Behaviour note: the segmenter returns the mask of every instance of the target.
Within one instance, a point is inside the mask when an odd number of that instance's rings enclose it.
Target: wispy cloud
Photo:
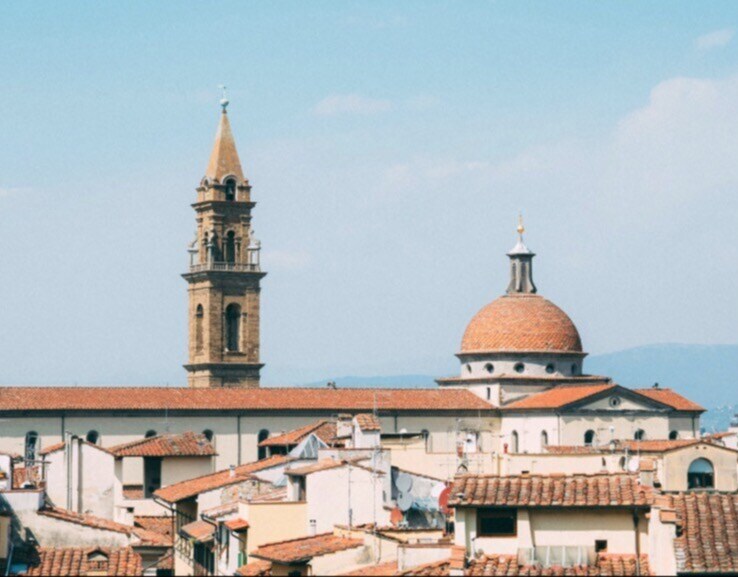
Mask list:
[[[698,37],[695,41],[695,47],[701,51],[705,51],[726,46],[732,41],[735,32],[729,28],[717,30]]]
[[[320,101],[313,109],[314,114],[321,116],[332,116],[346,114],[368,115],[386,112],[392,109],[393,105],[391,101],[386,99],[376,99],[363,96],[356,94],[335,94],[327,97]]]

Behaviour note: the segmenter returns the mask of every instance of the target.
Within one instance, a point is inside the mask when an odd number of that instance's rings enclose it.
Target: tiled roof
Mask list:
[[[193,432],[186,432],[181,434],[167,434],[141,439],[112,447],[109,451],[117,457],[177,457],[210,456],[216,455],[214,447],[204,434],[197,434]]]
[[[229,529],[236,532],[245,530],[249,528],[249,523],[245,519],[238,517],[240,518],[231,519],[224,522],[225,526]]]
[[[310,434],[313,433],[329,445],[331,439],[336,436],[336,424],[325,420],[320,420],[297,429],[272,437],[266,439],[258,445],[262,447],[275,446],[293,446],[298,444]]]
[[[44,448],[39,451],[39,455],[45,456],[64,449],[66,443],[64,441],[48,446]],[[101,446],[90,442],[80,438],[81,443],[85,445],[89,446],[106,453],[110,453],[110,450],[105,448]]]
[[[76,513],[68,510],[55,507],[49,507],[38,511],[38,515],[44,516],[61,521],[77,524],[96,529],[121,533],[136,537],[140,540],[141,544],[165,546],[171,543],[171,539],[159,533],[144,528],[126,525],[107,519],[90,515]]]
[[[252,503],[259,503],[276,502],[285,501],[287,497],[287,487],[279,487],[274,489],[260,494],[252,497],[250,501]]]
[[[280,455],[243,465],[235,468],[235,475],[231,475],[231,470],[225,470],[170,485],[156,491],[155,495],[165,501],[173,503],[195,496],[201,493],[239,483],[249,479],[255,473],[273,467],[284,465],[293,459],[288,456]]]
[[[338,552],[363,546],[363,539],[352,539],[335,535],[331,533],[318,535],[263,545],[253,552],[252,556],[263,559],[284,564],[291,564],[310,561],[312,558]]]
[[[538,565],[519,565],[517,556],[509,555],[488,555],[471,561],[463,574],[473,577],[500,576],[527,576],[531,575],[542,576],[584,577],[611,576],[634,577],[638,575],[651,575],[647,556],[641,556],[640,571],[639,573],[635,555],[599,554],[594,565],[565,567],[555,566],[545,568]]]
[[[271,574],[271,562],[266,561],[256,560],[240,567],[235,573],[240,576],[245,577],[269,577]]]
[[[541,296],[526,294],[504,295],[482,308],[472,319],[468,325],[462,339],[461,353],[510,351],[521,352],[565,352],[582,353],[582,346],[579,334],[571,319],[560,308]]]
[[[733,450],[718,443],[711,437],[704,437],[699,439],[653,440],[638,441],[634,440],[618,440],[599,446],[568,446],[560,445],[556,446],[550,445],[546,447],[546,452],[554,454],[568,455],[585,454],[600,454],[623,451],[631,453],[662,453],[686,447],[702,444],[710,444],[728,450]]]
[[[201,516],[215,519],[236,513],[238,512],[239,506],[239,502],[238,500],[229,502],[201,511]]]
[[[379,577],[393,575],[397,572],[397,562],[395,561],[388,562],[375,565],[371,565],[343,574],[347,577]]]
[[[173,530],[173,517],[153,516],[134,516],[134,525],[144,530],[162,535],[170,544],[173,542],[172,536]]]
[[[450,559],[445,559],[443,560],[437,561],[416,566],[406,570],[397,572],[394,574],[400,576],[423,577],[447,577],[450,573]]]
[[[651,504],[653,497],[653,488],[639,485],[638,476],[624,473],[604,473],[589,475],[579,474],[567,476],[554,474],[548,475],[495,476],[473,475],[463,475],[455,478],[449,505],[458,506],[580,507],[604,507],[645,506]]]
[[[214,538],[215,528],[212,524],[202,520],[197,520],[185,525],[180,528],[180,533],[184,534],[198,542],[207,542]]]
[[[738,494],[687,493],[673,496],[673,505],[677,514],[679,531],[674,541],[678,572],[699,574],[712,573],[738,573]]]
[[[511,403],[502,407],[503,410],[536,409],[558,409],[617,387],[613,384],[599,384],[597,385],[584,385],[558,386]]]
[[[141,500],[145,498],[145,494],[143,485],[123,485],[122,490],[124,500]]]
[[[378,418],[374,414],[368,413],[359,414],[355,416],[356,420],[359,427],[362,431],[381,431],[381,426]]]
[[[15,466],[13,469],[13,474],[12,485],[13,489],[20,489],[25,483],[29,483],[33,486],[37,486],[40,480],[39,470],[37,466],[23,467]]]
[[[143,569],[141,557],[129,548],[110,549],[106,548],[67,548],[63,549],[47,548],[38,548],[31,556],[28,570],[24,574],[32,577],[49,575],[70,577],[83,576],[90,574],[100,574],[100,566],[95,564],[94,558],[106,556],[107,560],[104,575],[127,577],[143,575]]]
[[[375,405],[378,411],[440,411],[481,410],[490,409],[491,405],[469,391],[460,389],[326,389],[296,388],[256,388],[252,389],[230,388],[108,387],[1,387],[0,392],[0,411],[46,411],[79,410],[132,411],[138,410],[161,411],[225,411],[229,410],[248,411],[337,411],[360,412],[373,411]]]
[[[704,408],[680,395],[671,389],[665,388],[650,388],[646,389],[635,389],[636,392],[651,399],[667,405],[679,411],[694,411],[705,412]]]
[[[358,463],[368,460],[368,458],[362,458],[351,460],[338,460],[331,458],[327,458],[316,462],[316,463],[296,468],[286,470],[285,473],[292,476],[304,476],[319,472],[342,467],[349,465],[362,469],[372,471],[372,469]]]

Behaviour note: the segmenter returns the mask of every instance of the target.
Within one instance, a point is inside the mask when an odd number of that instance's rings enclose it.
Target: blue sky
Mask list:
[[[194,232],[193,192],[204,171],[216,128],[220,83],[230,86],[232,125],[256,201],[255,228],[264,245],[263,352],[267,382],[307,381],[330,374],[444,373],[452,370],[463,327],[478,308],[505,290],[507,269],[505,251],[513,245],[517,212],[526,214],[528,243],[538,254],[535,273],[539,290],[572,315],[590,352],[600,353],[652,342],[737,343],[738,241],[738,6],[733,2],[369,2],[4,2],[0,4],[0,311],[0,383],[183,383],[186,348],[186,245]]]

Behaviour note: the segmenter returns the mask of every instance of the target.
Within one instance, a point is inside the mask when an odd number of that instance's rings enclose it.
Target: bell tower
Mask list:
[[[254,236],[251,222],[254,203],[251,199],[251,186],[243,173],[227,114],[228,100],[224,97],[221,101],[222,111],[213,149],[205,175],[197,189],[197,201],[192,205],[196,213],[196,236],[189,249],[190,261],[189,271],[183,275],[189,286],[189,362],[184,366],[188,373],[188,382],[190,387],[259,387],[261,364],[259,359],[260,337],[260,283],[265,274],[260,268],[260,243]]]

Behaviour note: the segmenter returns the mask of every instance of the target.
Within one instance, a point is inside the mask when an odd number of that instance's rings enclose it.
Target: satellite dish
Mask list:
[[[444,484],[439,483],[434,485],[431,491],[431,496],[435,499],[437,500],[445,489],[446,488]]]
[[[413,503],[413,497],[408,493],[401,492],[398,496],[397,500],[397,504],[399,508],[402,512],[406,512],[412,507]]]
[[[628,468],[629,472],[634,473],[638,472],[640,467],[640,463],[638,458],[634,457],[629,460],[628,464]]]
[[[432,488],[430,484],[426,480],[425,482],[421,481],[415,484],[415,488],[414,493],[416,497],[423,499],[430,498],[431,496],[431,492]]]
[[[400,473],[395,480],[395,484],[398,490],[404,493],[409,493],[412,488],[413,484],[413,479],[408,475],[404,473]]]

